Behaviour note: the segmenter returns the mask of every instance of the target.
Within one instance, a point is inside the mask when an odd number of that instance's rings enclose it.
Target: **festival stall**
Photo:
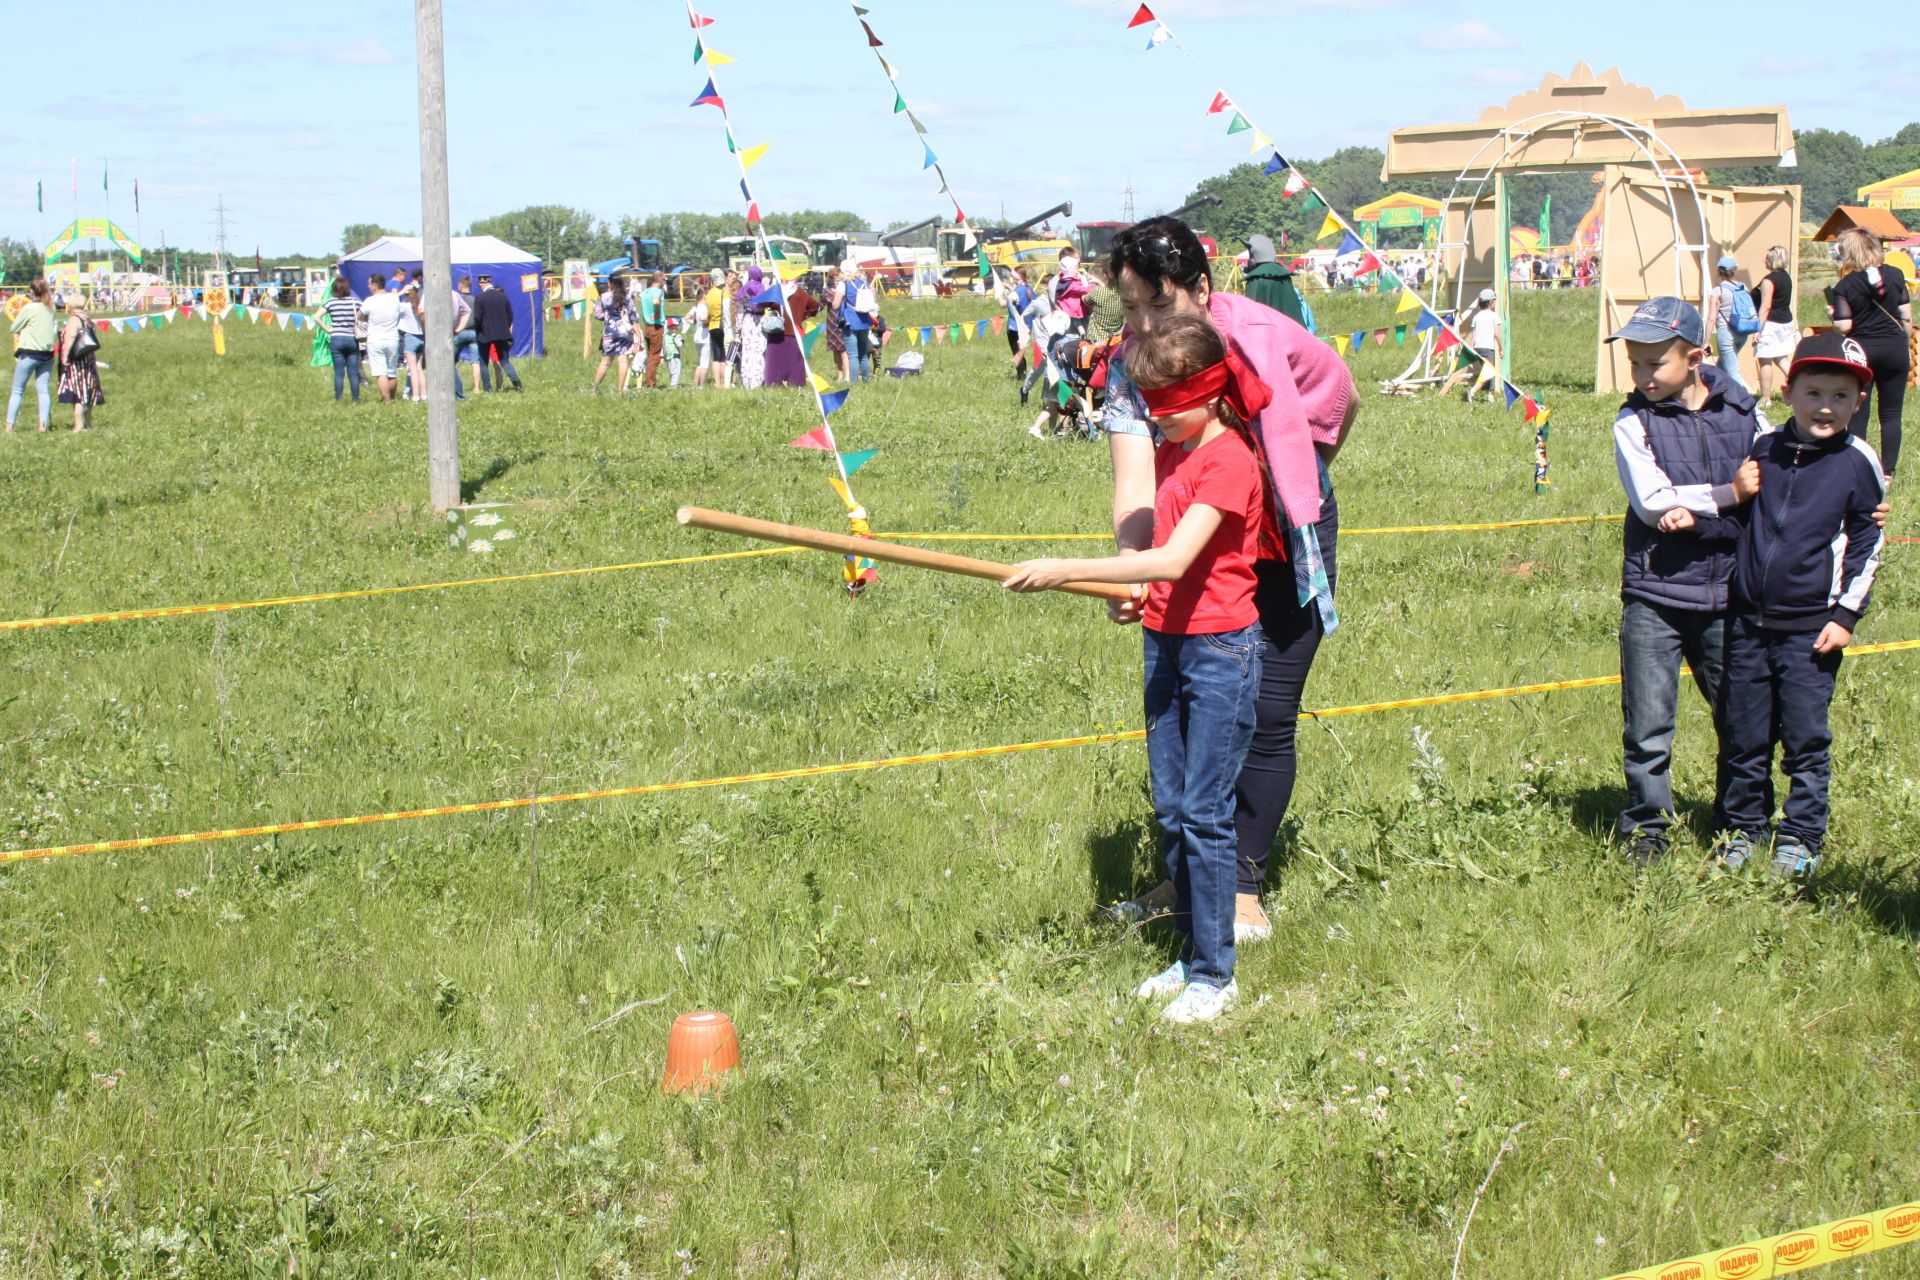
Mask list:
[[[451,243],[453,277],[473,276],[475,295],[479,292],[478,276],[486,274],[508,295],[514,313],[514,337],[510,356],[545,355],[542,260],[493,236],[456,236]],[[340,259],[337,266],[357,297],[366,296],[372,274],[390,275],[402,268],[412,275],[422,271],[422,240],[418,237],[384,236]]]

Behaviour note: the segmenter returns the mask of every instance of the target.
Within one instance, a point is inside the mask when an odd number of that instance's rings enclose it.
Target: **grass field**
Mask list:
[[[1836,704],[1835,814],[1827,870],[1811,901],[1705,871],[1692,849],[1643,879],[1608,857],[1605,831],[1620,800],[1617,692],[1607,688],[1322,721],[1302,728],[1303,777],[1271,901],[1276,939],[1241,954],[1242,1009],[1216,1028],[1170,1033],[1126,992],[1166,958],[1165,938],[1092,924],[1089,911],[1153,880],[1142,748],[1130,743],[822,779],[20,865],[0,873],[0,1275],[37,1277],[1280,1276],[1319,1279],[1446,1275],[1469,1205],[1503,1139],[1524,1123],[1471,1224],[1463,1277],[1600,1276],[1913,1198],[1920,1189],[1920,923],[1917,657],[1850,659]],[[15,633],[0,638],[0,795],[7,848],[252,824],[1026,741],[1139,725],[1139,642],[1088,602],[899,569],[851,603],[829,557],[786,556],[234,614]],[[221,361],[203,324],[109,339],[100,430],[0,441],[0,578],[12,617],[276,595],[739,549],[671,522],[682,501],[831,527],[824,457],[783,447],[812,423],[794,391],[588,399],[577,326],[552,326],[553,356],[521,365],[530,390],[462,407],[462,463],[475,500],[511,502],[518,539],[489,558],[452,553],[425,503],[424,413],[413,405],[335,405],[302,335],[235,326]],[[1341,630],[1322,648],[1307,703],[1321,707],[1617,672],[1617,525],[1341,540]],[[1554,405],[1551,491],[1531,493],[1531,430],[1513,413],[1373,395],[1407,350],[1369,347],[1356,361],[1366,409],[1335,473],[1347,528],[1619,512],[1605,400],[1589,395],[1590,300],[1522,297],[1518,377]],[[844,447],[882,449],[856,481],[880,528],[1016,533],[1103,530],[1108,506],[1104,448],[1029,440],[995,339],[929,351],[927,376],[860,389],[835,422]],[[744,1071],[697,1102],[658,1092],[667,1025],[678,1011],[725,1009],[741,1033]],[[1892,546],[1861,642],[1920,637],[1919,547]],[[1711,726],[1688,694],[1675,780],[1696,823],[1711,799]],[[1315,299],[1326,331],[1392,324],[1390,301]],[[898,306],[897,325],[990,314],[970,302]],[[1862,1275],[1920,1275],[1903,1250],[1857,1263]]]

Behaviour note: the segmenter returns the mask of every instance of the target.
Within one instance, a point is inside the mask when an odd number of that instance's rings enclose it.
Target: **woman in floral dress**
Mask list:
[[[628,390],[638,314],[628,295],[626,278],[617,276],[610,281],[609,291],[595,304],[594,315],[603,325],[601,344],[602,358],[593,377],[593,394],[597,395],[599,387],[610,367],[617,362],[619,390]]]

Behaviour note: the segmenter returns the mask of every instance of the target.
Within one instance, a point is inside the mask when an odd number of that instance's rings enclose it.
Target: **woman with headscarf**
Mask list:
[[[807,380],[806,358],[802,340],[806,325],[820,309],[820,302],[795,283],[784,286],[786,301],[783,308],[776,300],[761,312],[761,327],[766,339],[764,386],[803,386]]]
[[[757,301],[764,288],[764,274],[757,264],[749,268],[745,279],[734,295],[736,326],[735,347],[738,355],[739,385],[746,389],[756,389],[765,385],[768,338],[764,325],[764,313],[768,304]]]
[[[1236,786],[1234,826],[1240,864],[1234,934],[1238,943],[1270,938],[1272,930],[1259,901],[1271,849],[1289,805],[1296,773],[1295,730],[1306,680],[1321,639],[1338,624],[1333,604],[1338,513],[1328,468],[1358,413],[1356,387],[1343,359],[1289,317],[1243,296],[1213,291],[1207,255],[1194,232],[1180,219],[1161,216],[1120,231],[1110,252],[1108,278],[1120,294],[1131,334],[1146,332],[1158,321],[1181,314],[1206,319],[1218,329],[1233,354],[1272,392],[1272,401],[1248,425],[1270,483],[1274,536],[1257,567],[1256,599],[1265,641],[1256,731]],[[1122,554],[1151,547],[1154,512],[1156,435],[1141,394],[1125,373],[1125,341],[1110,360],[1105,418],[1114,468],[1113,527]],[[1171,909],[1171,885],[1165,883],[1115,910],[1125,919],[1145,919]],[[1137,623],[1144,591],[1136,587],[1134,602],[1109,609],[1114,622]]]

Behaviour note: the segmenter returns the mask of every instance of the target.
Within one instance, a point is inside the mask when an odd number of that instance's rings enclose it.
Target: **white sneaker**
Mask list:
[[[1237,980],[1230,980],[1226,987],[1222,988],[1198,981],[1189,982],[1180,993],[1162,1012],[1162,1018],[1176,1024],[1214,1021],[1233,1006],[1238,997]]]
[[[1038,439],[1046,439],[1047,435],[1042,429],[1042,425],[1046,419],[1044,413],[1028,430],[1028,434]]]
[[[1185,963],[1177,960],[1165,970],[1145,980],[1135,990],[1136,999],[1154,1000],[1178,995],[1187,985],[1187,971]]]

